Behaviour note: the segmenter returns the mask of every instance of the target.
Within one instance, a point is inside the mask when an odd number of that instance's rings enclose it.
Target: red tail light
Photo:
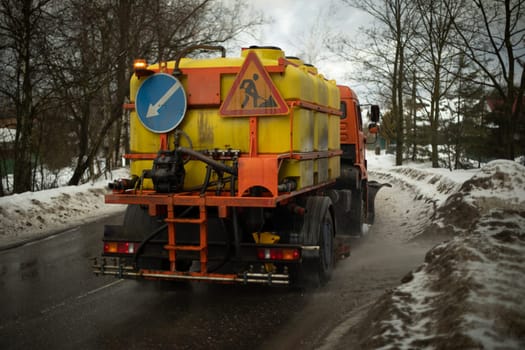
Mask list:
[[[137,243],[131,242],[104,242],[104,253],[108,253],[129,254],[134,254],[135,250],[138,245]]]
[[[300,253],[299,249],[295,248],[257,248],[257,255],[258,259],[263,260],[300,260]]]

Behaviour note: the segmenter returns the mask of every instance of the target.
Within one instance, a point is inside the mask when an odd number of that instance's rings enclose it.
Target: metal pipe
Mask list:
[[[178,147],[177,150],[178,151],[202,161],[211,166],[216,170],[228,173],[232,175],[238,175],[234,168],[217,161],[206,156],[194,150],[182,147]]]
[[[225,282],[249,283],[268,284],[276,284],[289,285],[289,276],[284,274],[271,274],[247,273],[242,277],[230,277],[208,276],[177,275],[172,275],[152,273],[132,272],[124,271],[128,268],[124,268],[122,272],[107,270],[110,269],[119,268],[116,266],[107,266],[103,269],[96,270],[93,272],[108,275],[140,277],[157,278],[161,279],[184,280],[206,281]]]
[[[203,45],[193,45],[181,51],[178,56],[176,60],[175,66],[173,72],[174,75],[178,75],[181,73],[179,69],[179,66],[181,59],[191,52],[194,51],[198,50],[217,51],[221,51],[221,57],[226,57],[226,50],[223,46]]]

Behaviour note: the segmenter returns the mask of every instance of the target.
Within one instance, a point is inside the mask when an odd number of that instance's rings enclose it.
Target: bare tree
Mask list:
[[[86,170],[91,166],[103,137],[112,123],[106,118],[107,114],[101,92],[103,87],[111,76],[110,70],[113,58],[108,55],[111,45],[108,41],[112,29],[111,23],[108,19],[108,7],[92,2],[71,1],[64,6],[62,13],[60,31],[54,38],[54,50],[49,50],[49,73],[52,77],[55,85],[56,92],[63,104],[62,114],[65,119],[72,119],[75,125],[74,129],[78,146],[74,173],[68,184],[77,184]]]
[[[336,26],[334,22],[334,17],[336,17],[338,9],[334,1],[320,3],[316,9],[316,16],[304,19],[306,26],[298,29],[302,32],[294,36],[290,43],[297,51],[297,56],[306,63],[318,66],[322,62],[330,59],[325,49],[327,42],[333,37]]]
[[[17,121],[16,129],[14,163],[14,192],[19,193],[32,189],[32,171],[34,167],[32,162],[33,144],[33,124],[42,99],[37,92],[42,76],[41,68],[44,64],[39,53],[41,41],[45,39],[46,22],[48,17],[46,11],[51,0],[25,0],[21,1],[4,0],[0,2],[0,56],[3,74],[0,85],[0,94],[11,102]]]
[[[387,0],[379,2],[372,0],[342,0],[348,5],[362,10],[374,17],[381,26],[381,30],[373,29],[366,32],[370,40],[366,51],[367,55],[361,55],[357,58],[353,57],[352,62],[362,61],[367,70],[375,72],[376,79],[372,79],[389,91],[392,117],[395,121],[396,165],[401,165],[403,161],[404,136],[404,86],[406,82],[407,58],[407,46],[414,36],[418,18],[414,14],[415,8],[411,0]],[[351,41],[338,39],[340,50],[361,50]]]
[[[504,119],[502,125],[504,137],[502,139],[505,151],[503,157],[513,160],[516,154],[516,146],[523,136],[525,122],[518,119],[522,112],[525,87],[525,0],[471,0],[473,7],[471,11],[463,16],[453,16],[453,25],[460,37],[457,47],[483,71],[485,80],[478,80],[478,84],[487,85],[496,91],[501,102],[502,118]],[[449,12],[453,14],[455,9],[449,6]]]
[[[11,112],[17,119],[14,192],[32,190],[32,173],[38,168],[44,174],[44,163],[52,168],[64,163],[59,153],[54,156],[51,150],[65,154],[75,150],[74,174],[68,183],[77,185],[84,177],[87,170],[91,170],[95,161],[103,152],[110,153],[115,161],[121,152],[122,132],[125,128],[122,105],[129,93],[129,81],[132,60],[137,57],[146,58],[151,61],[172,59],[184,48],[193,44],[214,44],[223,43],[266,21],[259,13],[251,13],[247,0],[234,0],[226,2],[215,0],[183,0],[177,1],[159,0],[148,2],[135,0],[93,1],[68,0],[64,1],[42,0],[0,0],[0,65],[4,74],[0,84],[0,97],[3,102],[2,110]]]
[[[483,101],[483,86],[472,81],[480,75],[479,69],[464,57],[461,53],[457,60],[458,75],[454,86],[451,90],[446,98],[445,107],[450,115],[444,126],[443,134],[449,146],[454,161],[449,164],[449,168],[459,169],[464,167],[468,156],[476,157],[475,152],[469,151],[474,149],[473,145],[481,140],[473,140],[470,136],[475,134],[476,130],[469,130],[479,125],[479,120],[483,113],[479,109],[480,101]]]
[[[151,13],[141,29],[140,35],[149,45],[144,45],[145,50],[142,56],[152,61],[165,61],[174,59],[185,47],[196,45],[216,45],[224,43],[234,38],[241,33],[246,32],[266,22],[261,13],[252,12],[247,0],[234,0],[227,2],[215,0],[180,0],[176,2],[161,0],[155,0],[150,3]]]
[[[453,20],[464,8],[463,2],[455,0],[416,0],[418,15],[421,19],[422,32],[418,35],[411,48],[416,53],[418,70],[422,77],[418,84],[425,90],[429,106],[426,112],[430,126],[431,161],[433,167],[439,167],[439,143],[441,112],[443,100],[453,86],[458,75],[459,68],[456,57],[458,52],[451,44],[454,33],[453,26]]]
[[[162,0],[147,3],[130,0],[122,0],[114,2],[69,0],[63,11],[61,30],[55,41],[57,48],[49,59],[55,65],[48,65],[68,117],[75,121],[78,148],[75,168],[69,184],[78,184],[102,151],[112,152],[114,161],[119,158],[124,115],[122,106],[128,94],[131,60],[138,57],[154,60],[172,60],[181,49],[193,44],[216,44],[232,38],[242,30],[261,23],[261,18],[250,16],[245,22],[240,1],[231,2],[230,7],[214,1],[181,0],[177,2]]]

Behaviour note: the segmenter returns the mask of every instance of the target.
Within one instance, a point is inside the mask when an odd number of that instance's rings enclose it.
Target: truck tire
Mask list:
[[[127,236],[143,241],[165,235],[166,229],[153,237],[150,236],[153,232],[159,229],[165,224],[163,220],[157,217],[153,217],[148,214],[147,208],[139,205],[128,205],[124,218],[124,222],[123,225]],[[192,265],[192,261],[186,260],[177,260],[177,271],[188,271]],[[139,252],[139,257],[142,252]]]
[[[139,205],[128,205],[125,214],[123,224],[125,231],[127,236],[135,238],[142,239],[146,238],[149,234],[163,225],[162,221],[155,217],[150,216],[147,211],[147,208]]]
[[[319,267],[318,272],[320,285],[325,285],[331,278],[334,266],[335,259],[334,258],[334,225],[332,216],[329,210],[327,210],[321,223],[320,233],[319,238],[319,243],[320,248],[319,255],[320,255],[319,262]]]
[[[303,226],[303,241],[305,245],[319,245],[319,250],[317,256],[313,257],[304,257],[298,272],[297,286],[304,288],[316,287],[325,285],[331,278],[335,262],[334,247],[334,241],[335,227],[331,207],[331,201],[329,197],[316,196],[308,198],[306,208],[308,213]]]

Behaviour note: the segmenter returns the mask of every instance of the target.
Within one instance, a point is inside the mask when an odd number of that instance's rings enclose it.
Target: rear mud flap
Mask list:
[[[386,187],[392,187],[392,185],[388,183],[380,183],[376,181],[369,181],[368,184],[368,208],[367,223],[371,225],[372,224],[374,224],[375,216],[375,199],[378,192],[381,188]]]

